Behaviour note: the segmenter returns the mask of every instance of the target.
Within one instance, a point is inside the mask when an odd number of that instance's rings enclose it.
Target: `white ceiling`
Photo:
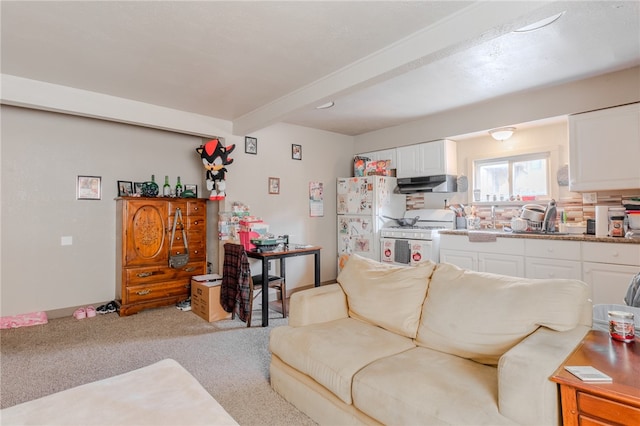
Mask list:
[[[278,120],[353,136],[419,119],[432,114],[512,93],[555,85],[640,65],[640,1],[483,1],[479,2],[429,1],[151,1],[68,1],[1,1],[1,73],[120,97],[232,121],[234,134],[248,134]],[[515,33],[511,31],[563,11],[564,15],[556,23],[531,33]],[[329,110],[316,110],[314,106],[329,100],[337,104]]]

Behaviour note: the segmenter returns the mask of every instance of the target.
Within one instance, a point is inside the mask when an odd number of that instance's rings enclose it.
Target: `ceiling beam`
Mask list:
[[[429,57],[449,49],[453,49],[471,42],[484,41],[501,35],[526,24],[522,22],[525,16],[553,2],[549,1],[532,2],[526,1],[498,2],[492,1],[478,1],[458,12],[389,46],[348,65],[333,73],[240,117],[233,121],[233,135],[247,135],[254,131],[283,120],[289,113],[331,100],[338,96],[356,91],[407,72],[418,66],[424,66]]]

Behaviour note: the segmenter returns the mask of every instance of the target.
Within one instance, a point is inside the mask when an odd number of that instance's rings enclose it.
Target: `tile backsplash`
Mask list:
[[[629,195],[625,190],[625,194],[609,192],[605,194],[597,194],[597,204],[584,204],[580,194],[576,194],[576,196],[557,200],[558,220],[562,212],[566,212],[568,223],[579,223],[586,222],[587,219],[595,219],[595,205],[605,205],[609,207],[623,207],[623,200],[640,197],[640,193]],[[536,200],[538,201],[520,202],[510,202],[506,201],[491,203],[471,203],[475,208],[476,214],[481,220],[481,227],[486,228],[491,222],[491,206],[495,204],[496,222],[498,228],[504,225],[508,225],[513,217],[519,216],[521,207],[526,204],[539,204],[545,208],[549,200]],[[429,196],[428,192],[427,194],[413,194],[407,195],[407,210],[421,209],[426,207],[425,196]]]

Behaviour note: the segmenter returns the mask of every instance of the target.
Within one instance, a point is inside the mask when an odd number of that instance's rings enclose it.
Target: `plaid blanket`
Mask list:
[[[230,313],[235,311],[240,319],[245,322],[249,318],[251,306],[251,291],[250,286],[251,272],[249,262],[244,247],[238,244],[224,243],[224,250],[223,273],[220,300],[222,306],[225,311]]]

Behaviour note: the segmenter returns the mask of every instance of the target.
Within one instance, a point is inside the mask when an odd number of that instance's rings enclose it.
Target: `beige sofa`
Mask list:
[[[448,424],[457,425],[497,425],[510,424],[551,425],[560,423],[557,387],[547,379],[580,341],[591,326],[592,307],[586,283],[575,280],[533,280],[467,271],[448,264],[425,263],[417,267],[391,266],[352,255],[338,278],[338,283],[294,293],[291,299],[289,325],[275,328],[270,334],[271,366],[271,385],[283,397],[320,424],[332,425],[361,424],[416,425]]]

